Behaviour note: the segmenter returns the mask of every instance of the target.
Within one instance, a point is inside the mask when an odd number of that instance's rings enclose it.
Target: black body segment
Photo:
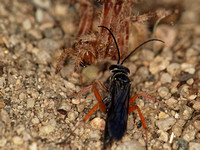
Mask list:
[[[129,103],[130,95],[130,81],[127,75],[127,73],[124,73],[118,70],[118,72],[116,72],[111,76],[111,80],[109,81],[113,84],[110,84],[109,90],[108,90],[110,94],[111,100],[108,106],[108,108],[105,131],[104,136],[104,149],[106,149],[107,145],[108,145],[114,140],[119,140],[122,138],[126,131],[127,126],[128,112]]]

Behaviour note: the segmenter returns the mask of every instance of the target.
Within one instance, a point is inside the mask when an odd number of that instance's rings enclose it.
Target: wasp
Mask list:
[[[98,26],[105,29],[109,31],[115,43],[118,55],[118,59],[117,64],[114,64],[109,67],[110,73],[111,71],[111,75],[107,80],[107,86],[104,86],[99,80],[95,80],[101,88],[107,92],[107,96],[103,100],[93,82],[91,85],[78,92],[78,95],[86,91],[87,90],[92,88],[95,96],[98,101],[98,102],[90,111],[84,118],[71,133],[72,133],[83,123],[90,117],[93,112],[99,108],[104,112],[108,114],[107,115],[104,136],[104,140],[103,149],[105,150],[114,140],[118,140],[122,139],[122,138],[125,133],[127,128],[127,124],[128,114],[132,113],[135,110],[137,110],[141,119],[142,124],[145,130],[146,138],[146,147],[147,149],[148,137],[148,133],[147,128],[144,117],[143,116],[140,109],[136,104],[135,101],[138,96],[146,97],[151,99],[152,98],[148,96],[143,94],[135,94],[135,95],[131,97],[130,94],[130,90],[131,86],[129,77],[128,76],[130,72],[130,71],[127,67],[123,66],[124,62],[138,49],[145,44],[152,41],[157,41],[165,43],[161,40],[157,39],[151,39],[141,44],[132,51],[120,62],[120,52],[118,47],[117,42],[111,30],[104,26]],[[59,143],[62,144],[66,142],[64,142]]]

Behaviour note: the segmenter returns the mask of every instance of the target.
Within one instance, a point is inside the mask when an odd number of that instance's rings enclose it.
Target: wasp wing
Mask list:
[[[123,78],[123,82],[119,80],[122,80],[122,76],[120,76],[120,79],[116,80],[113,83],[112,81],[111,94],[111,102],[110,107],[108,110],[107,118],[106,123],[104,139],[104,145],[106,145],[110,143],[113,139],[120,140],[124,134],[126,130],[127,126],[128,112],[128,107],[130,96],[130,83],[128,78]]]

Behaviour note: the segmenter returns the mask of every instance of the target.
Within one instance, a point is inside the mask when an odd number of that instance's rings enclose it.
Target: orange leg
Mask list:
[[[78,92],[78,96],[79,95],[88,90],[92,88],[93,88],[93,90],[94,94],[100,105],[99,104],[100,109],[104,112],[106,111],[106,107],[104,103],[103,104],[102,99],[97,89],[94,85],[91,85]],[[103,90],[105,88],[104,86]],[[98,82],[100,83],[99,80]]]
[[[78,96],[79,95],[88,90],[92,88],[93,88],[93,91],[95,96],[98,101],[98,105],[97,103],[85,117],[83,120],[84,121],[86,121],[97,108],[100,107],[100,109],[104,112],[106,112],[106,107],[102,100],[102,99],[97,89],[94,85],[95,82],[97,82],[100,87],[104,90],[107,91],[106,87],[98,80],[93,80],[91,84],[92,84],[78,92]]]
[[[99,103],[99,106],[101,110],[105,113],[106,111],[106,107],[102,100],[102,99],[96,87],[94,85],[93,88],[94,94]]]
[[[96,98],[98,101],[98,103],[91,109],[89,113],[87,113],[83,120],[76,125],[76,126],[70,133],[65,140],[57,144],[66,144],[67,139],[73,134],[75,130],[81,126],[93,113],[95,111],[100,107],[100,109],[104,112],[106,112],[106,107],[102,100],[102,99],[97,89],[94,85],[90,85],[91,86],[89,86],[78,92],[78,96],[79,95],[88,90],[92,88],[93,88],[94,94]],[[95,81],[105,90],[107,90],[99,80],[94,80],[92,83],[93,84],[94,84]]]
[[[107,91],[107,88],[98,80],[96,79],[94,80],[90,83],[92,84],[86,87],[80,91],[79,90],[78,95],[80,95],[84,92],[92,88],[93,87],[95,82],[97,82],[100,87],[105,91]]]
[[[129,108],[128,112],[129,114],[133,112],[133,111],[137,109],[138,112],[141,119],[142,124],[145,130],[146,138],[146,147],[147,149],[148,139],[148,132],[146,124],[143,116],[139,107],[136,105],[131,106],[138,96],[142,96],[143,95],[139,95],[137,94],[133,96],[129,101]]]

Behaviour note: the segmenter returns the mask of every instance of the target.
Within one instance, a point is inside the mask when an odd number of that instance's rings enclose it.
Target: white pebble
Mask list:
[[[68,112],[68,114],[67,115],[69,120],[71,121],[75,120],[78,115],[78,112]]]
[[[193,64],[183,63],[181,65],[181,70],[187,72],[191,74],[194,74],[195,72],[195,66]]]
[[[176,76],[177,75],[181,72],[181,68],[180,64],[176,63],[171,63],[171,64],[167,66],[167,70],[172,76]]]
[[[39,124],[40,121],[39,120],[37,117],[33,118],[31,121],[35,126],[35,124]]]
[[[31,99],[27,99],[27,108],[33,108],[35,104],[35,99],[29,98]]]
[[[176,121],[174,118],[170,117],[162,119],[156,121],[156,127],[157,125],[159,129],[165,131],[169,130],[174,124]]]
[[[23,92],[19,94],[19,99],[22,100],[20,101],[25,100],[26,96]]]
[[[158,94],[163,98],[167,96],[169,92],[169,89],[166,87],[160,87],[158,90]]]
[[[97,117],[93,119],[90,123],[90,125],[94,128],[101,129],[99,130],[104,130],[105,126],[105,120],[104,120],[100,118]]]
[[[33,142],[30,146],[29,144],[29,150],[37,150],[37,143]]]
[[[138,141],[134,140],[133,140],[129,142],[125,142],[119,145],[116,149],[117,150],[134,150],[132,149],[139,150],[145,150],[145,147],[141,146],[141,145]]]
[[[1,138],[0,141],[0,147],[4,147],[6,145],[7,141],[5,138]]]
[[[54,131],[55,127],[55,126],[50,125],[47,125],[40,127],[39,131],[40,129],[40,133],[44,134],[48,134]]]
[[[14,136],[13,139],[12,139],[14,144],[18,145],[22,145],[23,143],[23,139],[22,138],[18,136]]]
[[[199,150],[200,148],[200,143],[190,142],[189,145],[189,150]]]
[[[165,103],[169,106],[173,107],[175,103],[176,105],[177,101],[177,100],[172,97],[171,98],[165,101]]]
[[[172,80],[172,76],[170,74],[166,73],[165,73],[161,75],[161,83],[163,84],[167,83],[171,83]]]
[[[188,85],[192,85],[194,83],[194,79],[190,78],[192,79],[190,79],[186,81]]]
[[[31,29],[32,26],[30,20],[29,19],[25,19],[22,24],[24,29],[27,30]]]
[[[196,131],[194,130],[186,130],[188,131],[184,131],[183,134],[183,139],[187,141],[187,142],[191,141],[195,139]]]
[[[150,68],[149,69],[152,74],[154,74],[158,73],[158,72],[163,70],[166,69],[166,68],[169,64],[169,60],[164,58],[160,56],[157,56],[150,64]]]
[[[200,111],[200,101],[196,101],[193,106],[194,109],[198,111]]]
[[[162,141],[167,142],[168,140],[168,135],[169,137],[168,133],[161,130],[158,130],[157,132],[159,136],[159,139]]]
[[[72,83],[68,81],[64,80],[64,83],[66,88],[71,88],[69,89],[75,90],[75,85]]]

